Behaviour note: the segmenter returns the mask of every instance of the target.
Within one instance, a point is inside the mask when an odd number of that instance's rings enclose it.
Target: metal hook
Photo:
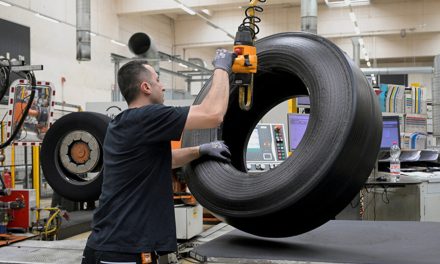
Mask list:
[[[253,87],[254,79],[252,74],[252,77],[250,85],[246,86],[240,86],[239,89],[239,103],[240,109],[245,110],[243,111],[248,111],[252,108],[253,102]]]

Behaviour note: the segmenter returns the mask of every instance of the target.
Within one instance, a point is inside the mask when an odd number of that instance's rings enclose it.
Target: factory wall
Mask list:
[[[151,38],[159,51],[169,54],[173,54],[174,32],[174,22],[171,18],[161,15],[149,15],[133,14],[131,15],[123,15],[119,16],[120,39],[127,42],[134,33],[141,32],[147,33]],[[159,76],[161,81],[167,89],[172,89],[178,80],[169,74],[163,73]],[[160,67],[172,70],[175,66],[173,63],[161,62]],[[133,57],[133,55],[129,53],[129,57]]]
[[[35,17],[34,13],[13,7],[1,7],[0,18],[31,27],[31,59],[33,64],[44,64],[45,70],[36,74],[38,78],[54,82],[58,90],[56,100],[83,105],[88,101],[110,101],[111,90],[114,86],[114,69],[110,59],[110,52],[131,57],[128,47],[121,47],[110,42],[110,38],[126,43],[132,34],[139,31],[147,32],[152,37],[160,51],[181,56],[184,60],[194,57],[204,59],[209,69],[216,48],[220,47],[231,48],[232,40],[222,32],[202,23],[200,18],[188,15],[168,16],[157,14],[149,14],[129,13],[131,1],[92,0],[92,31],[107,37],[92,37],[92,60],[88,62],[76,62],[75,28],[63,23],[55,24]],[[431,0],[403,1],[377,1],[374,5],[354,8],[362,32],[366,34],[364,39],[371,58],[376,59],[408,58],[407,62],[398,66],[411,66],[418,62],[419,57],[433,56],[440,53],[440,18],[435,12],[440,9],[440,2]],[[351,36],[355,33],[346,8],[328,8],[324,5],[319,5],[318,33],[328,37],[351,56],[352,52]],[[261,31],[259,38],[279,32],[300,30],[300,10],[298,6],[280,5],[268,7],[262,15]],[[76,24],[75,1],[61,0],[17,0],[16,4],[55,18],[66,23]],[[215,11],[211,18],[213,22],[234,34],[243,17],[243,9]],[[166,88],[184,92],[188,86],[183,79],[163,73],[160,77]],[[160,66],[174,70],[186,70],[177,64],[164,62]],[[192,87],[191,93],[196,93],[200,87]],[[429,66],[433,63],[424,61],[423,66]],[[406,33],[404,37],[399,34],[403,28]],[[380,67],[384,66],[380,61],[374,65]],[[430,85],[425,77],[426,87]],[[62,77],[66,80],[63,84]]]
[[[173,41],[172,20],[160,15],[154,16],[118,16],[115,7],[114,1],[104,0],[91,0],[91,30],[99,35],[92,38],[92,60],[87,62],[76,62],[76,31],[75,27],[61,23],[56,24],[39,18],[32,12],[14,7],[0,7],[0,18],[31,27],[31,63],[44,65],[44,71],[36,72],[37,79],[53,82],[58,90],[56,100],[84,106],[87,101],[111,101],[111,90],[114,86],[114,67],[109,54],[114,53],[130,57],[132,56],[127,47],[122,47],[110,42],[110,38],[126,43],[133,32],[129,30],[134,28],[138,31],[148,32],[157,41],[159,50],[171,53]],[[13,3],[70,24],[76,24],[76,1],[64,0],[18,0]],[[64,76],[65,81],[62,86],[61,80]],[[171,83],[171,79],[166,82]]]
[[[404,1],[398,0],[394,1],[375,1],[373,5],[353,7],[366,45],[371,58],[392,58],[432,56],[440,53],[440,48],[438,44],[440,40],[440,17],[437,12],[440,8],[440,1],[428,0]],[[176,22],[176,47],[187,48],[210,45],[215,46],[226,45],[232,41],[227,35],[205,23],[200,23],[200,18],[187,15],[180,15]],[[329,8],[325,5],[319,5],[318,16],[318,34],[329,38],[351,55],[352,51],[351,37],[355,35],[354,27],[349,16],[349,10],[345,8]],[[259,16],[262,17],[260,38],[277,32],[294,31],[300,30],[300,6],[270,6]],[[219,11],[214,13],[211,19],[215,24],[234,34],[244,15],[242,10],[238,8],[234,11]],[[183,29],[192,28],[190,32]]]
[[[375,1],[373,5],[353,7],[353,11],[356,15],[366,47],[372,60],[373,67],[404,67],[433,66],[433,60],[425,59],[440,54],[440,17],[437,12],[440,8],[440,1],[428,0],[418,0],[412,1],[394,0],[392,1]],[[204,23],[200,23],[200,18],[187,15],[179,15],[176,21],[176,51],[193,56],[199,56],[207,61],[211,59],[213,53],[217,47],[231,48],[232,39],[222,32]],[[354,27],[347,8],[329,8],[325,5],[319,5],[318,16],[318,34],[327,37],[352,57],[353,51],[352,37],[355,37]],[[299,6],[280,5],[267,7],[260,16],[263,20],[260,24],[261,32],[257,37],[261,38],[278,32],[299,31],[301,22]],[[244,15],[242,9],[237,8],[236,10],[218,11],[210,18],[215,24],[234,34]],[[409,83],[418,82],[427,88],[427,98],[431,99],[432,74],[409,74]],[[367,67],[365,61],[362,59],[362,67]],[[192,28],[192,31],[185,31],[184,28]]]
[[[172,30],[172,20],[161,15],[151,16],[118,16],[112,0],[91,0],[91,30],[99,35],[92,38],[92,44],[91,61],[79,63],[76,59],[76,31],[75,27],[60,23],[56,24],[39,18],[32,12],[14,7],[0,7],[0,18],[29,27],[31,31],[31,63],[44,65],[44,70],[35,72],[37,79],[50,81],[55,84],[57,90],[56,101],[65,101],[71,104],[78,104],[84,107],[86,102],[95,101],[111,101],[111,90],[114,85],[114,67],[110,57],[111,52],[132,58],[132,56],[127,47],[122,47],[111,43],[110,38],[126,43],[131,35],[138,31],[148,32],[156,42],[159,50],[171,53],[174,34]],[[66,0],[18,0],[13,3],[70,24],[76,24],[76,1]],[[21,179],[24,175],[24,147],[19,146],[14,149],[16,153],[17,177]],[[7,147],[5,151],[6,159],[5,166],[9,165],[11,161],[11,148]],[[0,113],[2,117],[6,110],[6,106],[0,105]],[[171,79],[164,75],[162,82],[171,83]],[[31,149],[28,147],[28,165],[31,160]],[[61,112],[57,111],[56,116],[61,116]],[[60,81],[64,76],[65,82]]]

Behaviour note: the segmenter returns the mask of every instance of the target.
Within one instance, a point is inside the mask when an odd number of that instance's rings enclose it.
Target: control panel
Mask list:
[[[285,137],[285,129],[283,124],[263,123],[265,124],[258,124],[253,131],[248,142],[246,157],[247,168],[248,172],[261,172],[273,169],[283,162],[288,157],[286,140]]]

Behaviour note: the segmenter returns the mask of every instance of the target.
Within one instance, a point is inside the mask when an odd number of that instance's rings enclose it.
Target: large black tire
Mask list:
[[[88,201],[93,201],[98,199],[101,192],[102,179],[103,175],[102,156],[102,148],[108,124],[111,119],[105,115],[97,113],[87,112],[76,112],[64,116],[55,122],[48,131],[42,144],[41,153],[41,164],[44,175],[50,186],[58,193],[62,196],[70,200],[79,202]],[[76,174],[69,171],[63,165],[59,156],[61,142],[66,135],[74,131],[84,131],[89,133],[98,141],[100,150],[99,163],[91,172],[98,173],[93,179],[89,181],[84,180]]]
[[[283,237],[297,235],[313,229],[333,218],[345,207],[362,187],[373,167],[379,150],[382,130],[380,109],[375,95],[363,74],[339,48],[325,38],[305,33],[283,33],[264,38],[257,42],[259,61],[259,70],[255,77],[254,96],[254,104],[251,110],[247,112],[239,109],[237,89],[231,89],[229,107],[221,129],[190,131],[184,134],[183,146],[191,146],[222,138],[230,148],[232,155],[232,165],[212,161],[196,162],[186,167],[187,182],[191,191],[202,205],[231,225],[246,232],[265,237]],[[253,129],[259,120],[274,106],[292,97],[310,94],[311,106],[310,120],[305,134],[294,155],[275,169],[263,173],[250,175],[246,173],[245,158],[246,145]],[[212,83],[208,82],[194,102],[199,105],[209,90]]]

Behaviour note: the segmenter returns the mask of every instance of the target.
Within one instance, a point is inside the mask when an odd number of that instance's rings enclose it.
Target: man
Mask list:
[[[156,263],[156,254],[165,254],[177,250],[173,199],[171,169],[180,167],[204,155],[223,161],[229,161],[230,154],[228,148],[221,142],[213,142],[194,147],[171,150],[170,140],[179,140],[184,129],[205,129],[218,127],[222,122],[227,109],[229,94],[229,76],[233,61],[233,54],[225,50],[218,50],[213,63],[215,68],[211,88],[201,104],[189,107],[168,107],[163,105],[164,97],[164,89],[155,70],[145,62],[133,61],[126,64],[118,71],[118,82],[121,92],[130,107],[118,115],[109,124],[104,143],[104,173],[102,189],[98,207],[94,215],[92,231],[84,251],[82,264],[109,263]]]

